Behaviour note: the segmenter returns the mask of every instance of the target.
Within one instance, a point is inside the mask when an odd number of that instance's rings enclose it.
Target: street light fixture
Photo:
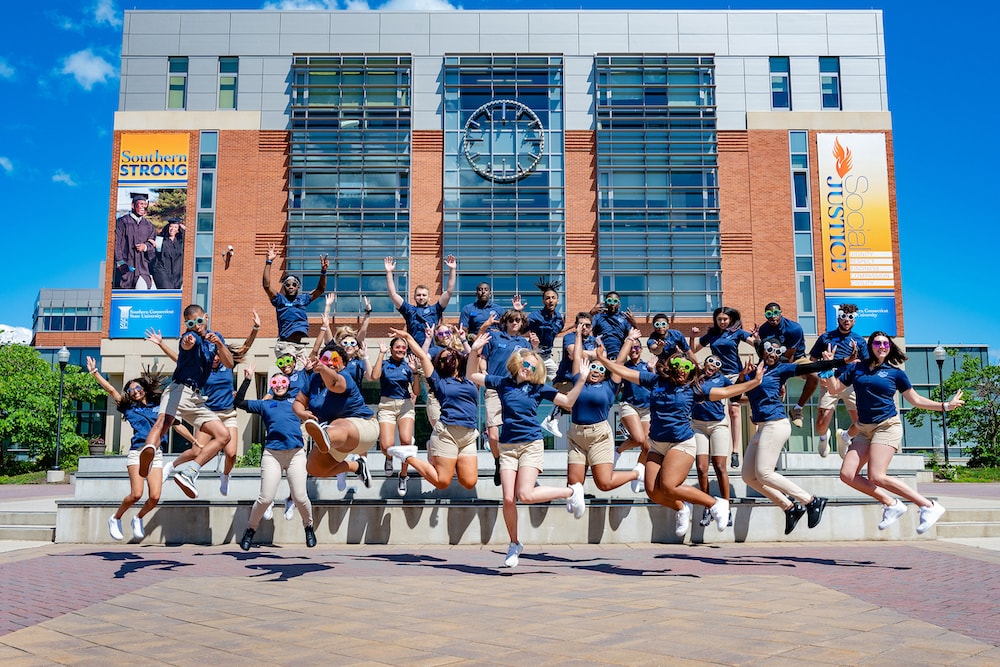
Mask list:
[[[943,405],[945,400],[944,396],[943,381],[943,368],[944,362],[947,356],[947,352],[943,346],[939,345],[933,349],[933,355],[938,367],[939,373],[939,387],[940,397]],[[942,410],[942,426],[943,442],[944,462],[947,467],[949,464],[949,456],[947,440],[946,414]]]
[[[56,446],[55,461],[54,470],[59,470],[59,460],[61,444],[61,427],[63,408],[64,378],[65,374],[65,369],[70,357],[70,353],[65,344],[57,353],[56,357],[60,367],[59,401],[57,411],[57,423]]]

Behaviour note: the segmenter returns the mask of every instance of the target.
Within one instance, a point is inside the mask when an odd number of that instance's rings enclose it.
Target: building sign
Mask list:
[[[180,336],[181,310],[181,290],[140,291],[136,290],[114,290],[112,293],[109,317],[109,338],[144,338],[147,330],[152,329],[158,332],[165,338],[176,338]]]
[[[181,186],[186,188],[188,177],[188,158],[190,139],[188,133],[150,133],[136,134],[122,133],[118,158],[118,183],[120,187],[141,185],[147,187]]]
[[[896,287],[894,281],[895,257],[892,244],[887,158],[885,136],[880,133],[817,134],[822,226],[826,317],[828,323],[835,323],[838,305],[845,303],[857,304],[859,311],[855,331],[863,335],[879,329],[896,336]]]

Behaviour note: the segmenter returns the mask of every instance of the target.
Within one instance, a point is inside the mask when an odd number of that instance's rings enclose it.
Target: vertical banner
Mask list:
[[[863,336],[878,329],[896,336],[896,289],[894,278],[895,255],[892,244],[887,157],[885,136],[880,133],[817,134],[822,226],[826,322],[835,324],[838,305],[845,303],[857,304],[859,311],[854,330]]]
[[[117,159],[118,183],[114,231],[112,309],[109,325],[109,338],[142,338],[146,328],[153,327],[169,337],[179,335],[183,278],[186,205],[190,138],[188,132],[170,133],[122,133]]]

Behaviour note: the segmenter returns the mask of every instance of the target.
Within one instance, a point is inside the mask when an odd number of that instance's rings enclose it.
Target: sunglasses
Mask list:
[[[606,298],[605,300],[605,304],[612,305],[616,305],[620,304],[620,299],[618,298]]]
[[[775,309],[771,310],[765,310],[764,314],[766,318],[777,317],[781,315],[782,311],[779,309]]]
[[[452,332],[450,331],[439,331],[435,333],[435,336],[439,338],[447,338],[452,337]]]
[[[838,319],[845,320],[853,321],[857,318],[857,313],[838,313]]]
[[[641,352],[642,350],[642,346],[638,345],[634,346],[631,349],[632,352]]]
[[[326,366],[334,368],[339,368],[342,364],[340,355],[334,351],[328,351],[323,353],[320,359],[320,363]]]
[[[203,324],[206,320],[204,316],[193,319],[189,319],[185,321],[186,326],[188,329],[192,329],[198,326]]]
[[[522,368],[524,369],[528,369],[532,372],[535,372],[536,368],[537,367],[530,362],[526,361],[522,361]]]
[[[674,369],[680,369],[686,372],[689,372],[694,369],[695,365],[690,360],[685,358],[676,357],[669,360],[669,366]]]
[[[708,357],[705,362],[706,367],[711,365],[717,369],[721,369],[723,365],[722,361],[715,357]]]
[[[288,286],[298,286],[301,284],[300,281],[294,278],[288,278],[281,284]]]
[[[667,322],[654,322],[653,327],[657,329],[665,329],[669,328],[669,323]]]
[[[284,356],[279,358],[275,361],[275,365],[280,369],[290,366],[294,366],[295,362],[294,358],[289,356]]]
[[[358,341],[354,340],[345,340],[340,344],[345,348],[355,348],[359,346]]]
[[[786,352],[787,348],[783,345],[774,345],[769,342],[763,342],[763,348],[766,353],[770,353],[775,354],[780,356]]]
[[[283,376],[271,377],[269,384],[271,388],[276,389],[283,388],[287,388],[289,385],[289,380]]]
[[[126,393],[130,395],[135,395],[143,392],[144,390],[141,385],[134,385],[126,389]]]
[[[589,365],[590,371],[597,371],[601,373],[606,373],[606,368],[602,364],[593,363]]]
[[[888,349],[891,345],[890,341],[886,340],[882,341],[881,340],[877,340],[872,342],[872,348]]]

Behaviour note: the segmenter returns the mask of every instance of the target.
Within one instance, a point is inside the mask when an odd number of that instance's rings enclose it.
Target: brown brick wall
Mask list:
[[[597,215],[596,133],[591,131],[566,131],[565,137],[566,259],[566,302],[563,306],[569,326],[577,312],[589,310],[596,303],[599,296],[597,249],[598,220]]]
[[[38,348],[59,348],[64,345],[71,348],[84,347],[100,347],[101,341],[104,334],[100,332],[39,332],[33,337],[32,346]]]
[[[414,131],[411,161],[411,213],[410,282],[407,294],[402,296],[411,302],[413,289],[418,284],[426,285],[430,291],[432,301],[438,298],[448,274],[443,266],[443,179],[444,137],[442,131]]]

